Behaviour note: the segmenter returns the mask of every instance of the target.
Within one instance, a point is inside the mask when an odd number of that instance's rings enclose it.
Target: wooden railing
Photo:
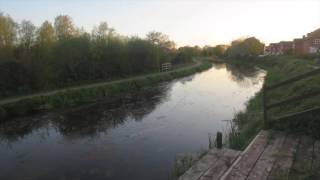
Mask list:
[[[263,102],[264,126],[265,128],[269,128],[271,122],[277,121],[307,114],[316,112],[320,112],[320,107],[315,107],[303,111],[286,114],[282,116],[274,118],[270,118],[268,114],[268,112],[270,109],[278,107],[303,100],[309,98],[314,97],[320,95],[320,90],[310,91],[312,92],[306,92],[301,95],[292,96],[292,97],[269,104],[268,103],[268,97],[269,92],[273,90],[298,81],[301,80],[320,74],[320,68],[319,68],[301,75],[293,77],[273,85],[269,86],[264,85],[263,88]]]

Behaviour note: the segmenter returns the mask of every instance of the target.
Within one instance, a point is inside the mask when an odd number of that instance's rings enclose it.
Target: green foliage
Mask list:
[[[1,77],[0,86],[0,90],[1,94],[10,94],[11,92],[20,91],[28,91],[28,89],[36,89],[36,77],[35,79],[36,74],[26,67],[26,65],[13,61],[7,61],[9,62],[5,62],[0,65],[0,79]],[[20,85],[18,86],[15,85]]]
[[[7,115],[6,111],[4,109],[0,107],[0,120],[3,119],[5,119]]]
[[[75,35],[76,35],[76,29],[74,25],[70,16],[66,15],[60,15],[56,17],[55,20],[54,24],[55,32],[56,35],[59,40],[63,40],[71,37]]]
[[[37,40],[38,46],[42,47],[43,48],[51,48],[54,44],[56,40],[56,38],[54,28],[50,22],[49,21],[45,21],[39,28],[37,34]]]
[[[246,110],[238,113],[233,121],[233,126],[229,139],[231,147],[237,149],[243,149],[262,127],[263,123],[262,91],[260,92],[249,101]],[[317,66],[312,60],[299,58],[288,56],[280,56],[278,57],[267,57],[258,61],[249,63],[250,66],[254,65],[264,69],[267,71],[267,75],[265,79],[265,83],[267,86],[301,74],[312,70]],[[320,135],[318,129],[320,128],[319,113],[302,116],[304,117],[298,117],[271,124],[271,127],[284,131],[306,133],[320,139]],[[268,103],[272,103],[290,97],[300,95],[307,92],[320,90],[320,75],[302,80],[271,91],[268,95]],[[277,117],[292,112],[299,112],[313,107],[320,106],[319,97],[314,97],[295,103],[288,104],[278,108],[276,108],[268,112],[268,117]],[[235,61],[231,61],[228,63],[237,62]]]
[[[262,62],[260,66],[264,67],[269,69],[267,78],[266,79],[266,84],[273,84],[285,79],[305,73],[310,71],[314,69],[317,65],[311,60],[307,59],[303,59],[291,57],[280,57],[276,59],[272,58],[267,58]],[[272,103],[286,99],[292,97],[304,94],[310,92],[315,92],[320,90],[320,75],[316,75],[311,77],[295,82],[273,90],[269,92],[268,99],[268,103]],[[320,137],[320,133],[317,131],[320,127],[319,118],[319,113],[315,113],[311,114],[308,114],[301,117],[298,116],[290,119],[275,123],[271,123],[271,126],[282,130],[299,131],[303,132],[318,138]],[[287,104],[280,107],[274,108],[268,112],[270,117],[277,117],[285,115],[285,114],[303,111],[312,108],[320,106],[319,95],[314,97],[305,99],[301,101],[296,102]],[[269,63],[273,66],[268,65]]]
[[[31,23],[33,22],[29,21],[23,20],[20,25],[19,33],[20,47],[21,45],[23,49],[28,50],[34,45],[35,41],[35,33],[36,27]]]
[[[156,52],[156,47],[149,42],[141,39],[139,38],[131,38],[128,42],[127,46],[128,58],[129,63],[131,67],[131,71],[141,73],[145,72],[156,71],[159,67],[159,57]]]
[[[262,127],[263,117],[261,106],[262,108],[262,98],[261,93],[259,93],[249,101],[245,110],[237,113],[234,118],[230,123],[230,131],[228,137],[229,143],[229,147],[233,149],[242,150],[246,147],[253,138],[259,131]]]
[[[199,159],[193,155],[185,155],[181,157],[180,157],[176,159],[175,160],[172,175],[173,177],[170,179],[177,179],[182,175],[190,168],[191,168],[194,163]]]
[[[52,65],[56,72],[55,73],[54,82],[60,83],[57,85],[64,84],[70,82],[82,80],[87,80],[95,77],[94,67],[93,61],[90,61],[91,57],[90,50],[90,38],[85,34],[78,37],[73,37],[66,40],[62,40],[58,41],[58,42],[53,50],[53,60]]]
[[[153,85],[160,82],[163,82],[195,73],[211,67],[211,63],[205,62],[203,63],[194,65],[172,71],[160,73],[155,73],[141,77],[131,78],[125,80],[103,83],[91,87],[87,87],[72,89],[68,89],[59,91],[55,93],[49,95],[39,96],[35,96],[17,101],[17,102],[5,104],[0,107],[1,111],[6,112],[6,116],[9,117],[19,116],[31,112],[42,110],[46,110],[56,108],[67,107],[79,104],[86,102],[90,102],[95,101],[99,99],[109,97],[115,94],[141,88],[141,87]]]
[[[184,154],[180,156],[179,156],[175,159],[172,173],[172,177],[168,178],[173,180],[177,179],[181,176],[189,169],[198,161],[205,155],[208,153],[208,150],[202,149],[198,152],[193,154]]]
[[[157,45],[164,49],[168,50],[172,50],[175,49],[175,44],[174,42],[170,40],[168,36],[160,32],[152,31],[147,34],[147,40],[154,44],[155,45]]]
[[[6,61],[10,60],[14,57],[13,56],[14,47],[13,47],[17,37],[17,25],[10,16],[6,16],[1,13],[0,14],[0,58],[0,63]]]
[[[233,41],[230,48],[226,52],[229,57],[236,58],[246,58],[255,57],[259,55],[263,54],[264,50],[264,44],[254,37],[252,37],[242,40],[237,40]]]
[[[211,57],[215,56],[221,58],[223,58],[225,55],[226,51],[228,48],[228,46],[224,45],[218,45],[214,47],[209,46],[205,46],[202,51],[203,56],[207,56]]]
[[[184,63],[188,63],[192,62],[192,58],[201,56],[202,50],[197,46],[192,47],[188,46],[183,46],[185,47],[180,47],[176,53],[176,55],[174,59],[173,58],[173,63],[175,64]]]
[[[150,32],[145,39],[137,37],[125,37],[118,34],[105,22],[100,23],[90,34],[83,31],[76,27],[70,17],[66,15],[60,15],[55,18],[54,25],[46,20],[40,27],[36,27],[29,21],[23,20],[20,24],[15,22],[11,17],[0,14],[0,71],[0,91],[0,97],[15,96],[42,91],[46,91],[63,87],[90,82],[117,79],[125,77],[152,72],[158,72],[162,63],[173,62],[176,64],[191,62],[192,57],[198,53],[189,53],[181,52],[175,48],[175,43],[170,40],[168,36],[159,32]],[[202,50],[197,47],[197,51]]]

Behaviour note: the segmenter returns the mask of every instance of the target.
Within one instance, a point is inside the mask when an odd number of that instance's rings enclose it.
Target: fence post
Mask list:
[[[221,132],[217,132],[216,139],[216,147],[219,149],[223,148],[222,147],[222,133]]]
[[[267,89],[265,83],[263,86],[263,128],[266,129],[268,128],[268,122],[267,107],[267,91],[266,93]]]

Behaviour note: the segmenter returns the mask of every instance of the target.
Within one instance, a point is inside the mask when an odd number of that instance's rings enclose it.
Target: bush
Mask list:
[[[1,107],[0,108],[0,120],[2,120],[6,118],[6,114],[7,115],[5,110]]]

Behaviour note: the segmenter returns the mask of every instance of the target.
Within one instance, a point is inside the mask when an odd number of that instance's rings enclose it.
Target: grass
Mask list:
[[[198,152],[191,154],[185,154],[181,156],[176,157],[174,163],[172,174],[170,178],[168,179],[177,179],[182,175],[198,161],[210,151],[208,150],[215,148],[216,146],[216,137],[211,134],[208,134],[208,149],[202,148],[204,149],[200,149]]]
[[[71,88],[63,90],[56,91],[53,93],[42,94],[29,96],[16,99],[12,101],[8,101],[0,105],[0,120],[6,120],[12,117],[24,115],[26,114],[44,110],[49,110],[68,107],[90,102],[96,101],[100,99],[107,98],[116,94],[138,89],[146,86],[150,86],[154,85],[158,83],[168,81],[177,78],[193,74],[200,71],[207,69],[211,67],[211,63],[205,61],[195,65],[187,67],[180,68],[172,71],[166,72],[147,75],[129,79],[112,82],[95,84],[78,88]]]
[[[168,179],[177,179],[182,175],[198,161],[205,155],[208,153],[208,150],[203,149],[198,152],[193,154],[185,154],[181,156],[175,158],[172,174],[171,178]]]
[[[236,114],[231,126],[231,130],[229,136],[229,146],[234,149],[243,150],[260,130],[263,128],[263,119],[262,92],[260,91],[248,102],[245,110]],[[312,70],[318,67],[318,63],[312,59],[299,58],[288,56],[281,56],[277,57],[268,57],[255,61],[245,62],[230,60],[227,62],[245,66],[257,66],[267,71],[267,74],[264,82],[267,86],[289,78]],[[269,93],[268,98],[269,103],[275,102],[293,96],[300,95],[306,92],[317,90],[320,90],[320,75],[287,85],[281,88],[276,89]],[[320,128],[320,122],[316,120],[319,119],[318,115],[309,115],[300,118],[290,119],[290,121],[279,122],[271,124],[272,128],[284,131],[302,132],[313,136],[319,138],[320,133],[316,130]],[[301,111],[316,106],[320,106],[320,101],[319,97],[315,97],[291,104],[276,108],[268,112],[269,117],[274,117],[283,115],[287,113]]]

